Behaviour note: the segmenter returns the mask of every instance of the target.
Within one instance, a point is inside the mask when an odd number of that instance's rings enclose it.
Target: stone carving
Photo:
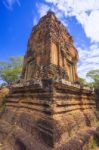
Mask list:
[[[24,65],[22,74],[22,78],[25,80],[29,80],[36,77],[41,78],[49,78],[47,77],[56,78],[60,78],[71,81],[73,82],[78,80],[76,66],[78,58],[78,53],[74,46],[73,47],[73,42],[72,38],[67,31],[61,22],[59,21],[58,20],[53,12],[48,12],[48,14],[41,19],[40,20],[38,24],[34,27],[32,31],[31,36],[28,42],[28,49],[26,54],[24,58]]]
[[[5,102],[0,113],[0,149],[3,150],[42,150],[91,150],[92,139],[97,136],[99,140],[99,128],[96,126],[99,121],[99,115],[96,110],[96,106],[94,90],[76,83],[78,82],[78,78],[77,74],[76,65],[78,58],[78,54],[76,50],[73,45],[73,40],[63,25],[58,21],[53,12],[48,12],[48,14],[41,18],[39,24],[33,28],[28,44],[28,49],[24,58],[23,70],[21,79],[18,83],[13,85],[8,96],[6,97]],[[85,127],[86,131],[82,131]],[[94,125],[94,129],[92,128]],[[98,104],[98,98],[97,101]]]

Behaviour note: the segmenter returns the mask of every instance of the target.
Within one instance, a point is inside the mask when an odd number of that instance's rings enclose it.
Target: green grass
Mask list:
[[[97,141],[95,137],[94,136],[92,143],[91,148],[95,150],[97,147]]]

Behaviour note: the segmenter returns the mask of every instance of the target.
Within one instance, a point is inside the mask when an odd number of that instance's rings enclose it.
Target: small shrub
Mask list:
[[[95,136],[92,141],[92,143],[91,148],[95,150],[97,147],[97,141]]]

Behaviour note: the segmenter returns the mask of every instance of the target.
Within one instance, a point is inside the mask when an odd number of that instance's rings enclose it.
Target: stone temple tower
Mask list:
[[[58,20],[53,12],[48,12],[44,17],[40,19],[39,23],[33,29],[30,38],[28,42],[28,48],[24,60],[22,75],[19,83],[15,83],[11,86],[9,94],[7,95],[0,111],[0,150],[59,150],[91,150],[92,148],[90,142],[93,146],[94,133],[99,130],[95,129],[97,123],[99,123],[99,115],[96,109],[96,105],[94,91],[88,87],[85,87],[77,83],[78,79],[76,67],[78,58],[78,54],[77,51],[73,45],[73,41],[71,37],[61,22]],[[86,132],[81,133],[85,128]],[[94,129],[90,130],[93,125]]]
[[[72,38],[68,32],[65,28],[63,24],[58,20],[53,12],[49,11],[45,16],[41,18],[38,24],[33,28],[30,38],[28,42],[28,47],[27,52],[24,58],[24,65],[22,74],[22,78],[25,80],[30,80],[33,78],[39,78],[43,79],[48,78],[60,78],[65,79],[69,81],[74,82],[78,80],[77,71],[76,67],[78,58],[78,53],[75,47],[74,47]]]

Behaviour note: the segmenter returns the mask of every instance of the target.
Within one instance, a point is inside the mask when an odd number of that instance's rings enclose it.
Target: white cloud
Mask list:
[[[54,4],[50,7],[53,11],[53,7],[54,7],[54,11],[55,11],[57,15],[57,12],[60,17],[62,13],[67,17],[68,16],[75,16],[77,20],[82,26],[84,30],[87,37],[91,39],[92,42],[99,42],[99,18],[98,20],[99,16],[99,0],[43,0],[46,2],[49,4],[49,3]],[[50,6],[46,4],[46,6],[43,11],[45,12],[43,14],[42,12],[41,10],[41,15],[42,13],[43,15],[46,11],[46,7],[48,7]],[[43,4],[40,5],[43,6]],[[42,10],[42,6],[41,9]],[[40,10],[40,7],[39,8]]]
[[[21,6],[20,1],[18,0],[3,0],[3,5],[4,3],[5,7],[11,10],[13,8],[14,4],[18,4],[16,5]]]
[[[78,70],[79,76],[84,77],[85,77],[87,72],[91,70],[98,69],[99,69],[99,47],[95,44],[96,45],[91,45],[89,49],[83,50],[80,48],[78,48],[79,56]]]
[[[35,16],[33,19],[33,25],[35,26],[37,23],[38,22],[38,18]]]
[[[81,14],[78,14],[76,17],[79,22],[80,22],[83,27],[86,34],[86,36],[90,38],[92,42],[99,42],[99,20],[96,18],[99,18],[99,10],[94,10],[96,11],[93,11],[89,14],[91,15],[87,15],[85,12]]]
[[[71,17],[75,16],[78,22],[83,28],[86,35],[86,37],[90,38],[91,42],[91,44],[89,48],[85,48],[85,49],[78,48],[79,53],[79,57],[78,70],[79,76],[84,77],[86,77],[86,73],[91,70],[95,69],[99,69],[99,18],[99,0],[44,0],[46,3],[46,7],[42,7],[44,8],[44,15],[47,11],[47,9],[46,8],[50,6],[50,9],[54,11],[58,17],[59,18],[60,18],[64,23],[65,19],[63,21],[63,18],[67,17]],[[42,2],[41,5],[42,6],[43,6]],[[41,14],[43,14],[42,11]],[[82,42],[81,44],[83,44]],[[52,5],[49,5],[50,4]],[[39,8],[40,10],[40,7]],[[40,14],[40,11],[39,12]]]
[[[44,16],[46,13],[50,8],[48,5],[44,4],[37,4],[37,8],[40,15],[40,17]]]

